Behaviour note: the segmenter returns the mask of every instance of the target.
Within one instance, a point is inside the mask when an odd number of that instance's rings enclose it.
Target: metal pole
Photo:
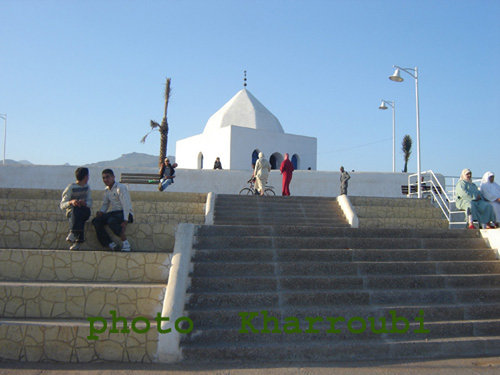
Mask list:
[[[395,171],[395,103],[393,100],[392,110],[393,108],[393,127],[392,131],[393,139],[393,174]]]
[[[418,69],[419,68],[415,67],[415,78],[416,100],[416,124],[417,130],[416,128],[417,134],[416,132],[417,140],[417,162],[418,190],[418,198],[422,198],[421,183],[421,166],[420,143],[420,127],[419,110],[419,106],[418,83]]]
[[[2,114],[1,116],[0,114],[0,118],[3,118],[4,120],[4,139],[3,156],[3,165],[5,165],[6,159],[6,137],[7,119],[7,114]]]

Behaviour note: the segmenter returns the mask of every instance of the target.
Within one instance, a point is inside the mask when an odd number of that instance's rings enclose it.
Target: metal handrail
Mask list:
[[[421,184],[422,185],[431,187],[428,191],[423,192],[424,196],[430,196],[432,199],[439,207],[450,224],[465,224],[465,221],[452,221],[452,214],[464,213],[462,210],[452,210],[452,207],[455,202],[455,180],[460,179],[455,176],[444,176],[445,180],[445,187],[448,188],[449,184],[446,184],[446,179],[452,178],[452,185],[451,194],[447,194],[451,190],[443,188],[441,183],[432,170],[421,172],[422,179]],[[411,192],[411,185],[417,186],[417,180],[412,184],[412,178],[418,177],[418,174],[412,174],[408,176],[408,192],[407,196],[411,198],[418,195],[418,192]],[[475,183],[482,181],[479,179],[474,179],[473,182]],[[428,179],[424,179],[427,175]]]

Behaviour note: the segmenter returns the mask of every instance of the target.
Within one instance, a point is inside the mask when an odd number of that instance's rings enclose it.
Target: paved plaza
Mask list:
[[[498,375],[500,371],[500,357],[492,357],[490,358],[454,359],[425,361],[391,362],[304,363],[249,364],[236,362],[216,364],[182,363],[173,365],[169,364],[135,364],[125,363],[75,364],[13,363],[0,363],[0,375],[14,374],[19,375],[151,375],[163,374],[182,375],[186,374],[207,375],[238,375],[242,374],[259,375],[273,375],[277,374],[296,375],[324,375],[328,374],[343,375],[440,375],[493,374]]]

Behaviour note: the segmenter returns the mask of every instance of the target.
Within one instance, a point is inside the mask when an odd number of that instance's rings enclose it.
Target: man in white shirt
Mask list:
[[[122,243],[121,251],[129,252],[131,249],[125,234],[127,224],[133,222],[133,215],[130,195],[126,186],[118,182],[115,182],[115,177],[112,169],[105,169],[102,173],[102,178],[105,185],[106,185],[103,202],[101,209],[97,212],[95,217],[92,222],[95,228],[99,242],[104,246],[109,248],[113,251],[118,250],[118,245],[112,240],[104,228],[106,224],[116,235],[120,236]]]

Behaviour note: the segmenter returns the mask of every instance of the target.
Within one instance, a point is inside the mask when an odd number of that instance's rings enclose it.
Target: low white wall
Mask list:
[[[500,229],[481,229],[480,232],[481,232],[481,236],[487,240],[491,248],[495,250],[497,259],[500,259]]]
[[[251,176],[251,170],[203,170],[177,169],[175,183],[168,187],[168,191],[205,193],[212,192],[219,194],[237,194],[243,187],[247,186],[246,182]],[[70,182],[74,181],[74,174],[75,166],[0,166],[0,188],[33,188],[64,189]],[[407,174],[402,173],[350,172],[351,178],[349,182],[348,194],[358,196],[403,197],[401,193],[401,185],[407,185]],[[310,171],[299,170],[294,172],[290,187],[292,195],[311,196],[338,196],[340,188],[340,172]],[[101,177],[102,168],[90,168],[90,185],[93,190],[100,190],[104,188]],[[113,168],[118,181],[121,172],[150,173],[157,173],[157,168]],[[275,187],[276,194],[281,195],[281,183],[282,179],[279,171],[273,170],[270,175],[269,184]],[[157,191],[157,185],[132,185],[128,188],[135,191]]]

